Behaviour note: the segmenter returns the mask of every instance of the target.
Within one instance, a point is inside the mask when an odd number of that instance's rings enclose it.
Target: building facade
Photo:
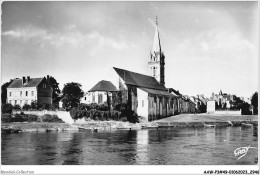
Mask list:
[[[13,105],[18,105],[22,107],[26,104],[30,105],[33,101],[37,101],[38,103],[42,103],[44,102],[51,105],[52,103],[52,89],[48,82],[49,76],[41,78],[30,78],[29,75],[26,79],[26,77],[22,77],[22,79],[15,79],[7,88],[7,102]]]
[[[90,103],[105,104],[103,103],[110,104],[111,106],[112,98],[117,94],[114,94],[118,91],[116,87],[109,81],[101,80],[103,81],[100,81],[84,95],[81,99],[81,103],[92,104]]]

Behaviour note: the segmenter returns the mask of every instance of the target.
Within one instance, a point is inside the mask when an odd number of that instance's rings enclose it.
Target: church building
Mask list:
[[[176,100],[177,96],[173,94],[168,92],[168,90],[165,86],[165,58],[164,54],[161,49],[161,45],[160,40],[157,19],[155,33],[152,50],[151,49],[148,63],[149,75],[145,75],[122,69],[113,67],[115,71],[119,77],[118,88],[121,92],[121,96],[122,102],[127,104],[128,109],[133,111],[139,116],[141,116],[147,119],[147,121],[157,120],[158,119],[163,118],[174,115],[175,110],[174,104],[176,104]]]

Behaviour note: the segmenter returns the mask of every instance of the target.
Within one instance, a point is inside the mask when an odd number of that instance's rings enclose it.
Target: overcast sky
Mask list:
[[[213,92],[218,93],[221,88],[223,92],[249,97],[258,87],[258,65],[257,48],[258,28],[257,24],[258,16],[258,2],[243,2],[238,2],[2,2],[2,48],[1,57],[2,65],[1,74],[3,83],[13,78],[21,78],[22,76],[41,77],[48,75],[55,77],[62,89],[64,84],[72,81],[81,83],[84,91],[88,91],[100,80],[109,80],[109,76],[113,70],[112,67],[122,68],[144,74],[148,74],[148,58],[152,45],[155,30],[154,25],[156,15],[158,19],[162,49],[166,56],[165,75],[166,87],[171,87],[186,95],[204,94],[208,96]]]

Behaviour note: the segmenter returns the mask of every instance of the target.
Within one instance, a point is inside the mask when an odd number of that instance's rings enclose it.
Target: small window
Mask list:
[[[15,106],[17,104],[17,100],[15,100]]]
[[[95,103],[95,94],[93,92],[92,97],[92,103]]]
[[[10,105],[11,104],[11,100],[9,100]]]
[[[86,102],[86,98],[85,96],[85,100]]]
[[[9,93],[10,98],[12,93],[10,92],[9,92]]]
[[[28,96],[28,91],[26,91],[26,96]]]
[[[142,107],[144,107],[144,100],[142,100]]]
[[[156,75],[156,69],[157,68],[153,67],[153,73],[155,77]]]
[[[34,96],[34,91],[31,91],[31,96]]]
[[[22,95],[22,91],[20,91],[20,98]]]
[[[28,100],[25,100],[25,104],[28,104]]]
[[[22,104],[22,100],[20,100],[20,107]]]
[[[98,104],[104,103],[103,102],[103,95],[102,94],[98,94]]]
[[[46,88],[46,84],[43,84],[43,88]]]

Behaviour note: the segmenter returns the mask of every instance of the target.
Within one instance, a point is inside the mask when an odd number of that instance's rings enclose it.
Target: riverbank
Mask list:
[[[251,124],[255,126],[258,126],[258,116],[256,115],[221,115],[201,114],[182,114],[174,116],[173,116],[166,118],[154,121],[154,122],[158,124],[159,127],[205,127],[203,126],[213,125],[217,127],[232,126],[242,126],[244,122],[245,123]]]
[[[32,123],[24,122],[15,122],[13,123],[2,123],[1,126],[1,132],[4,133],[10,133],[29,132],[41,132],[60,131],[78,131],[79,129],[77,127],[70,124],[64,123],[57,123],[39,122],[30,122]]]
[[[36,122],[29,123],[24,122],[20,123],[17,122],[13,123],[2,123],[1,128],[2,133],[8,133],[31,132],[39,132],[62,131],[81,131],[88,130],[92,131],[115,130],[123,129],[130,130],[136,130],[144,128],[149,128],[172,127],[203,127],[212,126],[216,127],[241,126],[246,123],[247,124],[251,124],[255,127],[259,126],[258,125],[258,116],[252,115],[244,115],[240,116],[236,115],[230,116],[219,115],[197,114],[182,114],[162,119],[151,122],[134,123],[115,121],[96,121],[76,122],[72,124],[64,123],[58,123]]]

